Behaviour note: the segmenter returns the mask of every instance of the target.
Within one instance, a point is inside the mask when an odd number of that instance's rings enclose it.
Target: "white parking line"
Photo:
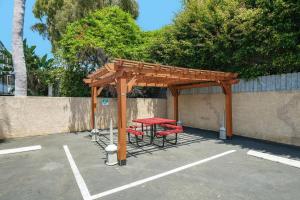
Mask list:
[[[91,196],[89,191],[84,180],[81,175],[74,161],[67,145],[64,145],[63,147],[64,149],[69,162],[73,173],[76,180],[76,181],[81,193],[84,200],[91,200]]]
[[[42,147],[39,145],[35,145],[37,146],[31,146],[18,148],[10,149],[0,150],[0,155],[10,154],[24,152],[29,151],[40,150]]]
[[[291,166],[295,167],[300,168],[300,161],[295,160],[282,157],[269,154],[256,151],[251,150],[247,152],[247,154],[253,156],[261,158],[268,160],[277,162]]]
[[[148,177],[148,178],[133,182],[129,184],[106,191],[92,196],[91,197],[93,200],[99,198],[113,194],[130,188],[135,187],[139,185],[143,184],[147,182],[155,180],[171,174],[176,173],[183,170],[202,164],[221,157],[232,153],[236,151],[237,150],[231,150],[220,154],[218,154],[202,160],[179,167],[169,171],[155,175],[156,176]]]

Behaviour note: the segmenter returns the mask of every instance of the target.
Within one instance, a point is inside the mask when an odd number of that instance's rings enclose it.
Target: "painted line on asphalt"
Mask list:
[[[63,147],[69,162],[71,168],[76,181],[79,188],[82,196],[84,200],[91,200],[91,196],[89,191],[83,178],[80,173],[72,156],[67,145],[64,145]]]
[[[22,147],[20,148],[8,149],[0,150],[0,155],[10,154],[17,153],[25,152],[30,151],[40,150],[42,147],[39,145],[37,145],[35,146]]]
[[[96,199],[103,197],[122,191],[145,183],[151,181],[170,175],[187,169],[193,167],[210,161],[221,157],[232,153],[236,151],[237,150],[229,150],[231,151],[226,151],[226,152],[215,155],[202,160],[197,161],[180,167],[174,169],[169,171],[158,174],[154,176],[149,177],[141,180],[130,183],[123,186],[112,189],[95,195],[90,196],[93,200]]]
[[[261,158],[272,161],[277,162],[291,166],[295,167],[300,168],[300,161],[295,160],[282,157],[269,154],[256,151],[252,150],[250,150],[246,153],[249,155]]]

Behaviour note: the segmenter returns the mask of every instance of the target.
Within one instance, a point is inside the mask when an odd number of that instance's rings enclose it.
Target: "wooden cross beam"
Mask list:
[[[134,77],[130,79],[130,80],[127,84],[127,91],[128,93],[132,91],[133,86],[135,86],[137,80],[135,75]]]
[[[208,87],[215,86],[220,86],[220,84],[216,82],[205,82],[201,83],[192,84],[180,85],[175,85],[174,87],[177,89],[181,90],[185,89],[198,88]]]

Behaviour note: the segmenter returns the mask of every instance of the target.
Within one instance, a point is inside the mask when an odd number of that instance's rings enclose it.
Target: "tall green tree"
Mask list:
[[[153,44],[150,51],[150,57],[159,62],[176,65],[187,66],[198,68],[215,70],[232,71],[239,72],[242,77],[254,77],[262,75],[300,71],[300,2],[296,0],[190,0],[185,2],[185,7],[182,12],[177,15],[172,25],[162,30],[161,36]]]
[[[234,22],[238,24],[235,28],[234,32],[238,34],[237,40],[235,44],[236,50],[233,62],[239,64],[241,73],[247,76],[269,75],[270,74],[286,73],[300,71],[300,1],[296,0],[245,0],[245,4],[248,10],[254,10],[256,14],[246,18],[242,15],[236,18]]]
[[[26,0],[15,0],[14,3],[13,25],[12,46],[12,52],[13,66],[15,74],[15,96],[27,96],[27,85],[26,66],[23,47],[23,32],[24,22],[25,4]]]
[[[109,7],[94,12],[89,15],[88,16],[70,24],[58,45],[60,48],[60,56],[68,63],[72,65],[77,64],[89,70],[93,70],[98,67],[100,67],[111,58],[116,57],[132,59],[138,54],[138,48],[143,42],[143,33],[130,14],[123,11],[117,7]]]
[[[34,16],[41,21],[34,25],[33,29],[37,31],[42,35],[46,37],[51,41],[54,51],[62,36],[65,32],[67,25],[70,23],[85,17],[91,12],[105,7],[114,6],[118,6],[123,10],[131,14],[133,18],[137,18],[138,14],[138,5],[136,0],[50,0],[36,0],[33,10]]]
[[[67,67],[66,72],[63,77],[61,85],[61,94],[65,96],[89,96],[90,94],[89,88],[83,83],[82,79],[85,78],[88,73],[100,67],[110,59],[116,57],[132,59],[140,56],[139,47],[143,41],[143,33],[130,14],[122,10],[118,7],[114,6],[115,7],[108,7],[91,13],[84,18],[69,24],[64,35],[58,44],[59,49],[57,54],[63,61]]]

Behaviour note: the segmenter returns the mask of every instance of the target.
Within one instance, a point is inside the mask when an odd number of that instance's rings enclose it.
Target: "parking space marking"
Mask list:
[[[192,163],[179,167],[169,171],[158,174],[154,176],[148,177],[148,178],[133,182],[120,187],[115,188],[98,194],[91,196],[91,199],[97,199],[106,196],[125,190],[145,183],[151,181],[167,176],[171,174],[179,172],[198,165],[202,164],[221,157],[232,153],[236,151],[237,150],[231,150],[223,153],[218,154]]]
[[[282,157],[269,154],[256,151],[252,150],[251,150],[247,152],[247,154],[253,156],[261,158],[268,160],[277,162],[291,166],[295,167],[300,168],[300,161],[295,160]]]
[[[42,147],[39,145],[37,145],[35,146],[22,147],[20,148],[8,149],[0,150],[0,155],[10,154],[17,153],[25,152],[29,151],[40,150]]]
[[[81,193],[84,200],[91,200],[91,196],[89,191],[84,180],[79,171],[71,154],[67,145],[64,145],[63,147],[67,157],[73,173],[76,181]]]

